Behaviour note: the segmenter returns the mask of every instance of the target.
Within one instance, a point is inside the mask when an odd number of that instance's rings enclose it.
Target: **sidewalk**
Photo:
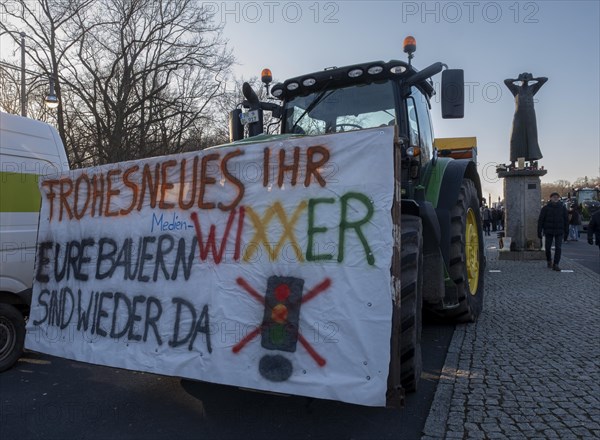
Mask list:
[[[546,268],[546,261],[501,261],[497,259],[497,238],[485,237],[488,260],[487,266],[484,310],[477,323],[457,326],[447,356],[435,397],[424,430],[422,440],[459,439],[586,439],[600,438],[600,275],[564,257],[560,265],[564,272],[556,272]]]

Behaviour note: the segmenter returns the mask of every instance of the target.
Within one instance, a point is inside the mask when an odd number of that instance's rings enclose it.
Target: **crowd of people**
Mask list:
[[[485,235],[490,236],[491,232],[504,231],[505,212],[502,207],[494,207],[490,208],[484,204],[481,208],[481,216],[483,223],[483,230]]]
[[[545,241],[545,250],[548,268],[558,271],[560,271],[559,263],[561,256],[561,246],[563,242],[574,241],[578,241],[582,222],[582,215],[577,204],[573,203],[568,207],[561,201],[559,193],[553,191],[548,202],[541,210],[538,221],[538,236],[541,240],[544,235]],[[593,245],[595,240],[596,245],[600,246],[600,211],[596,211],[592,216],[587,228],[588,243]],[[551,251],[554,243],[554,257]]]
[[[538,237],[545,240],[545,249],[548,269],[549,268],[560,272],[561,246],[563,242],[574,241],[579,241],[582,224],[582,214],[578,205],[574,202],[568,206],[562,201],[559,194],[555,192],[552,193],[548,202],[541,210],[538,220]],[[492,232],[503,231],[498,233],[499,238],[504,235],[505,223],[505,211],[502,206],[489,208],[484,202],[480,209],[484,235],[490,236]],[[588,243],[600,246],[600,210],[593,215],[588,227]],[[550,252],[554,246],[554,255]]]

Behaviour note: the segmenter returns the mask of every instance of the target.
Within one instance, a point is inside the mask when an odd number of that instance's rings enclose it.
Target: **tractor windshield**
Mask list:
[[[591,200],[592,201],[597,201],[598,199],[598,191],[595,189],[582,189],[584,190],[579,190],[577,195],[578,203],[582,203],[582,202]]]
[[[381,83],[361,84],[340,88],[320,90],[308,95],[295,97],[284,104],[284,109],[282,133],[290,133],[314,135],[356,130],[394,124],[396,120],[396,107],[394,97],[394,85],[391,81],[379,82]]]

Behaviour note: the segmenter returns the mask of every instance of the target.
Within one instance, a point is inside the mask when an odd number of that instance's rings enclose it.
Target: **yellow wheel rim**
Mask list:
[[[466,266],[470,295],[476,295],[477,291],[479,275],[480,265],[479,251],[480,247],[478,230],[476,218],[474,211],[469,207],[466,217],[465,244],[465,248]]]

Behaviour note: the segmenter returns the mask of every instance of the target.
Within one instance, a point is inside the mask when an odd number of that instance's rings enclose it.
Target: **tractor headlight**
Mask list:
[[[379,65],[375,65],[370,67],[369,67],[367,71],[369,75],[376,75],[382,72],[383,71],[383,67]]]
[[[364,73],[363,69],[357,68],[358,69],[353,69],[348,72],[348,76],[351,78],[355,78],[359,77]]]

